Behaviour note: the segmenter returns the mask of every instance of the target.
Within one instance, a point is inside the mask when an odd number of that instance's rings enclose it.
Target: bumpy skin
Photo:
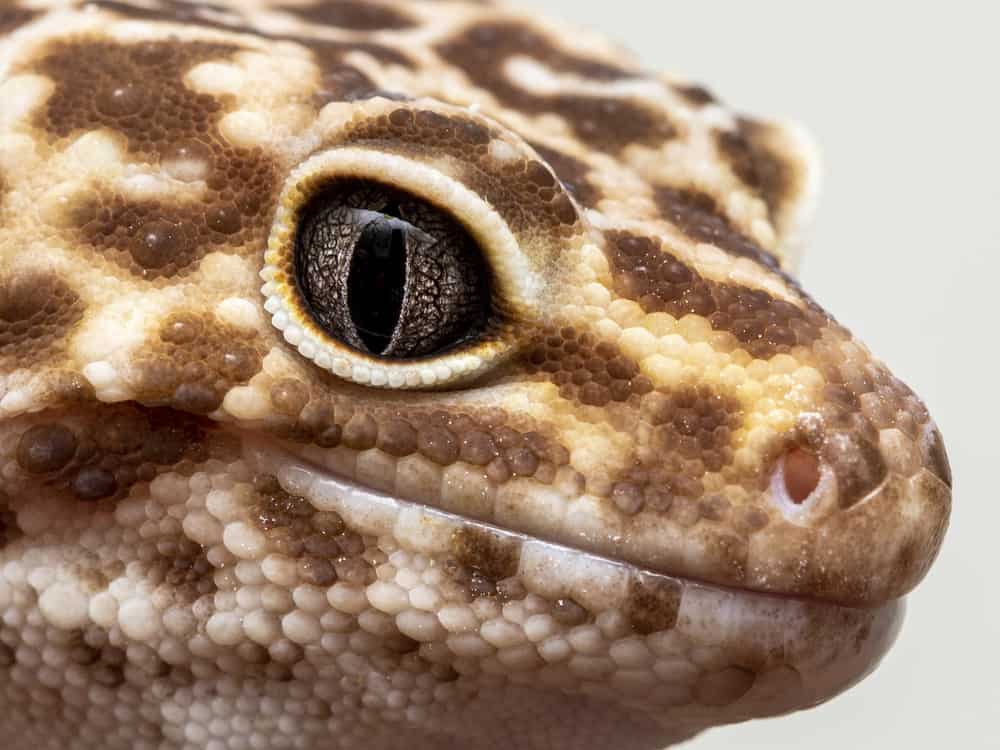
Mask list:
[[[617,47],[498,5],[438,1],[188,3],[172,0],[23,3],[0,8],[0,696],[0,744],[11,750],[318,748],[658,748],[715,725],[815,705],[865,675],[891,643],[901,615],[900,601],[934,560],[950,511],[950,476],[940,436],[919,399],[800,289],[789,273],[815,178],[807,142],[791,128],[734,115],[702,88],[641,72]],[[309,191],[336,177],[377,179],[420,196],[452,216],[476,239],[494,276],[498,321],[479,342],[415,362],[383,362],[341,346],[311,321],[292,280],[290,246]]]

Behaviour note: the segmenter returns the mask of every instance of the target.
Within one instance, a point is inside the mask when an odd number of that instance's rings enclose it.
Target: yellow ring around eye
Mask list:
[[[481,375],[507,358],[514,347],[509,325],[536,310],[547,285],[542,275],[536,271],[501,217],[474,192],[434,167],[399,156],[352,147],[335,148],[309,158],[290,175],[281,194],[261,273],[266,310],[271,314],[273,326],[281,330],[286,341],[318,366],[342,378],[365,386],[405,389],[434,388],[464,382]],[[465,228],[483,253],[494,280],[493,303],[506,322],[485,340],[470,343],[443,354],[412,360],[389,361],[360,352],[331,337],[310,315],[295,280],[294,260],[297,231],[302,210],[323,187],[338,179],[370,180],[405,191],[449,214]]]

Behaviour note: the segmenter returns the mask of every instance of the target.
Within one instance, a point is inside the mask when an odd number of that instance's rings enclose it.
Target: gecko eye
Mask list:
[[[439,354],[476,340],[488,329],[492,310],[489,272],[480,249],[464,228],[440,209],[405,192],[373,182],[355,180],[331,184],[312,198],[300,213],[294,248],[294,278],[309,315],[330,336],[360,353],[393,360],[410,360]]]
[[[532,318],[546,283],[495,208],[476,192],[439,169],[401,156],[350,148],[335,148],[315,154],[290,173],[280,196],[262,268],[264,307],[285,340],[303,357],[340,378],[365,386],[399,389],[439,388],[471,382],[518,352],[516,328]]]

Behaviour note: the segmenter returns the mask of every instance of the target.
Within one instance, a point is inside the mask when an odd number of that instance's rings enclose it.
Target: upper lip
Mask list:
[[[433,504],[400,497],[372,488],[307,459],[296,455],[266,438],[258,438],[250,441],[257,449],[256,454],[259,459],[269,455],[281,457],[272,459],[273,465],[284,467],[284,471],[279,469],[274,472],[288,492],[303,494],[315,503],[315,490],[306,488],[299,480],[305,480],[307,475],[313,480],[322,480],[327,489],[335,488],[357,508],[366,507],[371,516],[396,515],[408,508],[419,509],[430,517],[490,531],[513,540],[541,542],[579,555],[674,580],[681,585],[706,587],[718,590],[763,597],[779,601],[784,600],[813,603],[852,609],[860,605],[806,592],[760,589],[754,587],[729,584],[686,572],[681,574],[655,566],[644,565],[641,561],[588,549],[586,543],[577,544],[466,516],[439,508]],[[881,605],[886,601],[863,602],[863,609]]]

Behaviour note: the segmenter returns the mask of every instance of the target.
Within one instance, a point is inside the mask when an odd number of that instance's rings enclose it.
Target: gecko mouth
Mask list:
[[[386,539],[449,569],[456,567],[471,571],[471,595],[503,598],[528,593],[556,602],[570,602],[592,618],[613,612],[622,614],[630,632],[642,637],[694,631],[732,659],[741,660],[760,647],[782,655],[782,676],[795,684],[760,688],[744,705],[747,714],[780,713],[822,702],[859,681],[875,668],[898,634],[905,608],[901,599],[872,608],[855,608],[804,596],[764,593],[656,572],[628,562],[438,508],[428,503],[403,499],[368,487],[305,458],[264,437],[243,437],[244,459],[258,475],[273,476],[287,493],[304,498],[318,511],[335,511],[352,530],[369,538]]]
[[[849,610],[857,608],[808,595],[778,592],[763,592],[740,586],[721,584],[691,575],[683,575],[612,555],[601,554],[586,547],[587,539],[582,533],[579,545],[521,528],[514,524],[493,522],[468,515],[460,510],[445,508],[439,495],[414,499],[374,488],[342,471],[332,469],[309,457],[302,456],[267,437],[243,435],[244,457],[259,475],[274,476],[286,492],[307,499],[317,511],[335,511],[355,531],[375,537],[390,537],[436,557],[474,557],[471,567],[513,573],[527,546],[545,552],[536,572],[544,577],[554,572],[572,578],[582,577],[594,591],[601,586],[600,577],[593,577],[597,568],[615,568],[657,580],[659,586],[671,589],[694,587],[714,590],[736,596],[753,596],[776,604],[784,601],[833,606]],[[522,571],[532,566],[523,564]]]
[[[320,659],[351,659],[339,628],[366,630],[357,640],[393,655],[399,649],[439,666],[450,681],[489,672],[532,690],[543,684],[567,695],[593,694],[614,704],[626,700],[660,719],[693,728],[805,708],[833,697],[871,672],[895,639],[904,610],[899,600],[871,608],[854,608],[805,597],[776,595],[706,583],[594,550],[502,519],[480,520],[431,494],[409,499],[405,491],[378,490],[358,468],[356,451],[297,446],[256,430],[194,421],[184,427],[175,412],[147,412],[140,431],[138,416],[122,405],[106,413],[97,437],[145,458],[132,484],[86,503],[86,467],[69,460],[58,480],[8,489],[25,534],[6,548],[7,559],[32,561],[33,546],[55,545],[81,561],[80,548],[107,545],[127,534],[142,549],[120,546],[127,578],[146,576],[159,601],[173,602],[171,619],[200,622],[202,646],[222,649],[266,642],[280,653],[297,653],[289,640],[332,650]],[[70,453],[66,431],[83,436],[83,415],[62,415],[60,427],[38,421],[14,431],[25,454],[17,457],[23,467],[51,469]],[[156,638],[156,604],[139,596],[123,613],[117,626],[141,642]],[[54,603],[66,588],[122,574],[94,557],[95,570],[45,596],[47,616],[66,623],[74,610]],[[235,655],[231,666],[240,674],[255,668]],[[85,621],[91,610],[83,606],[75,623]],[[292,610],[279,619],[266,609]],[[114,476],[121,481],[129,475],[119,465]],[[150,461],[163,467],[146,474]]]

